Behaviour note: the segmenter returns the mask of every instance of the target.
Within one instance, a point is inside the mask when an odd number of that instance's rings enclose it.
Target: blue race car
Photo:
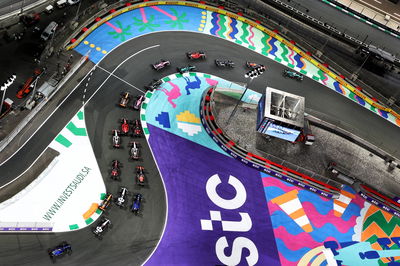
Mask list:
[[[53,263],[56,261],[56,258],[64,256],[66,254],[70,255],[72,254],[72,250],[71,245],[64,241],[59,245],[52,249],[48,249],[48,253]]]
[[[141,207],[141,203],[143,199],[143,198],[142,194],[136,194],[134,197],[133,202],[131,207],[131,211],[137,215],[139,212]]]

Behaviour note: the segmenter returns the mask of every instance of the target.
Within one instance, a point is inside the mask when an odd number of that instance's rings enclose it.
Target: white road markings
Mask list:
[[[105,69],[99,66],[97,67],[104,71],[108,73],[110,75],[116,78],[130,86],[139,91],[143,93],[144,93],[146,92],[142,90],[133,85],[121,78],[117,76]]]
[[[143,49],[128,57],[124,60],[117,66],[114,69],[111,73],[107,71],[109,74],[109,75],[91,96],[85,104],[85,106],[97,92],[97,91],[101,89],[102,87],[108,80],[111,76],[118,77],[114,75],[114,72],[122,65],[127,61],[138,54],[139,54],[147,50],[161,46],[159,45],[155,45]],[[128,84],[132,86],[138,90],[144,93],[144,91],[143,91],[128,83]],[[96,66],[97,67],[101,68],[97,63]],[[125,82],[125,81],[121,79],[121,80]],[[105,71],[104,69],[101,70]]]
[[[93,72],[96,68],[100,62],[93,67],[91,71],[86,74],[85,76],[75,87],[57,106],[51,113],[42,123],[18,149],[5,160],[4,161],[0,163],[0,167],[13,157],[16,154],[25,146],[27,142],[29,142],[32,137],[36,135],[36,134],[42,127],[53,115],[59,108],[70,96],[81,84],[87,77],[93,74]],[[130,56],[127,58],[116,67],[111,73],[113,73],[123,64],[128,60],[134,56],[144,51],[161,46],[159,45],[155,45],[143,49]],[[85,106],[99,89],[100,89],[111,76],[110,74],[107,78],[93,94],[86,103],[82,103],[84,107]],[[8,183],[6,185],[11,183],[17,179],[20,175],[19,176]],[[46,150],[49,145],[42,151],[41,155],[45,150]],[[28,168],[23,172],[25,172],[30,168]],[[39,157],[35,159],[35,163],[36,161]]]

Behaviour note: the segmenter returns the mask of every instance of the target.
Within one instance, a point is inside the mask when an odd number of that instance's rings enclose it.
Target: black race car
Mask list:
[[[132,128],[133,134],[132,132],[132,137],[141,137],[142,135],[142,131],[140,123],[140,121],[136,119],[133,124]]]
[[[121,169],[122,165],[118,160],[114,160],[113,159],[111,167],[112,166],[110,175],[111,179],[120,181],[121,180],[120,176],[121,172],[120,167]]]
[[[153,90],[158,88],[163,82],[162,80],[153,79],[153,81],[148,84],[150,85],[144,86],[144,89],[147,91],[153,91]]]
[[[182,67],[178,67],[177,70],[178,72],[182,74],[188,72],[197,70],[196,69],[196,67],[191,65],[187,65],[189,66]]]
[[[114,148],[120,148],[121,144],[121,142],[120,131],[118,130],[112,130],[112,143]]]
[[[235,65],[233,61],[229,60],[223,60],[217,59],[216,58],[215,63],[218,67],[228,67],[233,68]]]
[[[136,166],[136,184],[142,186],[146,185],[145,184],[145,176],[144,172],[145,170],[143,166]]]
[[[55,262],[57,258],[64,256],[66,254],[71,255],[72,253],[72,249],[70,244],[65,241],[63,241],[63,242],[54,248],[52,248],[48,249],[48,253],[53,263]]]
[[[201,51],[198,51],[194,52],[187,52],[186,54],[188,58],[192,60],[195,59],[206,59],[206,55],[205,52]]]
[[[98,239],[102,240],[103,236],[103,235],[109,228],[111,229],[113,225],[109,219],[105,217],[103,217],[97,225],[97,226],[92,228],[92,231]]]
[[[117,197],[115,201],[116,205],[120,207],[120,208],[124,208],[126,207],[127,197],[129,192],[127,188],[125,187],[121,187],[119,191],[118,197]]]
[[[131,96],[129,92],[124,92],[122,93],[121,94],[120,100],[119,102],[119,106],[125,108],[127,107],[129,102],[131,98]]]
[[[170,61],[162,59],[160,61],[154,64],[152,64],[153,69],[158,71],[166,67],[171,65]]]
[[[142,194],[139,193],[134,196],[133,201],[131,207],[131,211],[137,215],[139,212],[141,208],[141,203],[143,199],[143,198]]]
[[[130,158],[133,160],[139,160],[140,158],[140,156],[139,143],[135,142],[130,142],[130,148],[129,152],[130,154]]]

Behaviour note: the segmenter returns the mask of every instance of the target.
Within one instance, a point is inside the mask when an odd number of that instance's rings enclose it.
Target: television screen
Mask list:
[[[265,128],[263,133],[271,136],[286,140],[292,142],[294,142],[296,140],[300,133],[300,131],[293,129],[292,129],[278,125],[271,123],[269,123],[266,128]]]

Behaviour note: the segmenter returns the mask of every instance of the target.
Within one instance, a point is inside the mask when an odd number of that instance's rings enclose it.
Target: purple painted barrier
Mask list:
[[[168,201],[168,213],[167,222],[164,234],[154,254],[148,261],[148,265],[260,265],[280,265],[279,258],[263,187],[259,172],[217,152],[148,124],[150,135],[149,142],[165,183]]]
[[[47,231],[51,232],[53,228],[51,227],[0,227],[0,231],[3,232],[42,232]]]

